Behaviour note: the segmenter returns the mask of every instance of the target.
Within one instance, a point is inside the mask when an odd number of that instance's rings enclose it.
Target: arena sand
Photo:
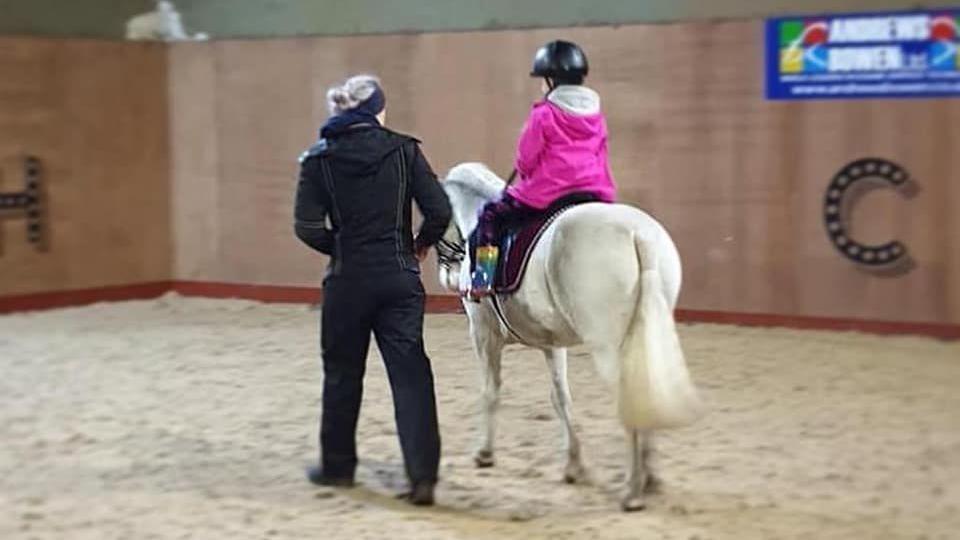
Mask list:
[[[155,301],[109,304],[0,318],[0,539],[367,539],[552,538],[585,539],[960,538],[960,344],[915,338],[885,338],[857,334],[684,325],[680,333],[695,378],[712,411],[696,426],[658,435],[655,465],[665,484],[644,513],[624,514],[617,510],[626,450],[608,390],[597,379],[588,355],[572,354],[570,374],[577,423],[591,477],[589,485],[563,484],[560,428],[550,405],[548,377],[541,354],[517,348],[506,354],[496,469],[475,470],[471,459],[477,433],[479,375],[462,315],[429,316],[426,336],[436,375],[444,448],[438,508],[417,510],[393,499],[405,486],[386,377],[378,356],[371,354],[359,433],[361,487],[346,491],[316,489],[304,481],[303,468],[315,459],[320,390],[317,313],[305,307],[165,297]]]

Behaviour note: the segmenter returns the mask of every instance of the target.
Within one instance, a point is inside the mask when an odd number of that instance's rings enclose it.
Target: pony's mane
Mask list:
[[[457,165],[450,170],[444,182],[446,186],[459,187],[479,195],[488,200],[498,198],[505,187],[505,182],[484,164],[477,162],[470,162]]]

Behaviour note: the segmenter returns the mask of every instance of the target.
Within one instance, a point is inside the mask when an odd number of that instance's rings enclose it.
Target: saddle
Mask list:
[[[500,254],[494,281],[494,289],[497,294],[512,294],[520,287],[533,251],[543,234],[565,211],[582,204],[601,201],[595,195],[588,193],[575,193],[559,199],[537,216],[520,222],[507,224],[500,232],[498,242]],[[475,230],[469,237],[470,253],[475,255],[477,246],[477,231]],[[471,271],[475,262],[471,255]]]

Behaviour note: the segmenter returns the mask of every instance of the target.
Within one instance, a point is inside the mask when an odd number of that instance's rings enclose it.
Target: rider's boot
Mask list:
[[[471,289],[468,296],[476,299],[490,296],[494,291],[494,280],[496,273],[497,264],[499,259],[499,248],[496,246],[479,246],[476,252],[476,262],[475,269],[471,277]]]

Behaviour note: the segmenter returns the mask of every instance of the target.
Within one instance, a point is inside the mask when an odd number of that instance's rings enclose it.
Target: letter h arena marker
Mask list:
[[[37,158],[28,156],[23,161],[24,184],[24,191],[11,193],[0,193],[0,220],[11,219],[19,214],[26,217],[27,241],[35,246],[38,251],[46,251],[46,231],[44,225],[44,211],[41,184],[40,163]]]

